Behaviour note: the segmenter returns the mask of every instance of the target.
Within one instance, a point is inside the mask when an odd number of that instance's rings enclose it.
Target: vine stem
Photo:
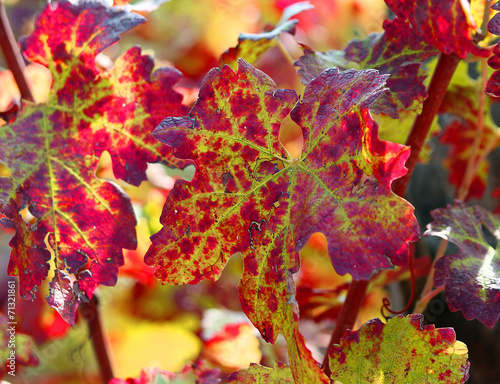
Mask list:
[[[103,330],[101,318],[100,319],[99,307],[97,297],[94,295],[92,299],[87,303],[82,303],[79,308],[80,314],[86,322],[89,330],[90,337],[100,369],[102,379],[104,383],[108,383],[114,377],[105,337]]]
[[[4,6],[4,0],[0,0],[0,46],[20,91],[22,98],[27,100],[34,101],[33,96],[24,72],[25,68],[25,64],[11,28]],[[113,377],[112,369],[99,312],[98,302],[95,295],[88,303],[82,303],[79,308],[80,313],[86,322],[89,329],[90,336],[104,383],[108,383]]]
[[[437,113],[453,75],[461,59],[455,54],[447,55],[441,54],[438,61],[437,65],[428,88],[428,96],[423,105],[422,111],[416,118],[405,144],[411,147],[410,155],[405,165],[408,171],[404,177],[393,182],[392,186],[393,192],[402,197],[404,196],[410,179],[434,119]],[[334,344],[338,344],[345,331],[353,328],[360,307],[365,295],[368,285],[368,281],[353,280],[348,292],[335,326],[323,362],[323,369],[329,378],[332,374],[329,365],[329,358]],[[414,243],[409,245],[413,247]]]
[[[34,98],[27,80],[24,73],[25,69],[25,63],[16,41],[4,7],[4,0],[0,0],[0,46],[4,55],[9,68],[12,72],[21,94],[21,97],[27,100],[34,101]]]

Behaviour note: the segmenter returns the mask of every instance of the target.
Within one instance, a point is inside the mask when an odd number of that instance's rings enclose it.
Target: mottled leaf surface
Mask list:
[[[220,56],[219,66],[222,67],[227,64],[236,70],[238,63],[238,59],[240,58],[251,64],[255,63],[265,52],[279,44],[278,39],[283,32],[294,34],[296,25],[299,21],[291,18],[303,11],[315,8],[307,1],[294,3],[283,10],[282,17],[276,26],[271,30],[257,34],[243,33],[238,36],[238,44],[235,48],[230,48]]]
[[[316,52],[306,49],[305,54],[294,64],[299,67],[298,72],[301,76],[301,81],[306,84],[316,77],[324,70],[331,67],[336,67],[343,69],[355,66],[360,69],[376,69],[383,74],[391,74],[386,83],[389,91],[380,96],[370,107],[373,112],[387,114],[397,119],[400,112],[410,110],[420,113],[423,101],[427,97],[426,88],[423,82],[427,74],[420,67],[420,63],[437,54],[437,50],[415,31],[409,23],[397,18],[390,21],[384,21],[384,33],[373,33],[363,40],[352,40],[343,51]]]
[[[372,70],[339,72],[335,69],[325,71],[308,85],[303,99],[291,112],[292,119],[302,128],[305,144],[300,159],[289,158],[278,140],[280,124],[298,99],[292,90],[276,90],[272,80],[242,60],[237,73],[228,67],[212,70],[202,84],[198,101],[187,118],[166,118],[152,135],[173,148],[175,156],[196,161],[197,171],[192,182],[178,181],[168,197],[161,218],[163,229],[152,237],[152,245],[145,257],[146,263],[157,268],[155,274],[161,281],[173,284],[196,283],[205,278],[218,279],[230,255],[240,252],[244,260],[244,270],[239,289],[240,298],[245,312],[267,341],[274,342],[280,332],[287,339],[291,360],[302,355],[302,341],[297,337],[296,322],[298,316],[293,275],[299,268],[298,252],[313,232],[322,232],[326,235],[332,264],[340,274],[351,273],[356,279],[368,279],[376,270],[404,264],[408,261],[408,241],[416,241],[419,233],[412,206],[391,192],[390,182],[405,173],[404,163],[408,155],[408,147],[381,141],[377,138],[377,127],[367,108],[383,90],[385,77]],[[314,382],[314,375],[300,372],[292,363],[295,378]],[[309,368],[320,375],[318,367],[310,363]]]
[[[498,244],[500,237],[500,217],[478,206],[469,207],[464,203],[456,201],[455,205],[431,211],[434,221],[428,225],[428,229],[425,233],[426,236],[437,236],[456,244],[459,248],[459,252],[453,255],[445,255],[435,263],[434,283],[437,288],[445,285],[445,294],[449,308],[453,311],[461,311],[467,320],[477,319],[489,327],[494,327],[500,315],[500,258]],[[496,248],[491,246],[487,239],[497,242]]]
[[[449,114],[451,118],[443,129],[443,133],[438,140],[442,143],[449,145],[450,149],[443,163],[449,172],[448,181],[458,189],[463,181],[468,163],[473,155],[474,144],[478,136],[478,122],[479,108],[476,88],[472,86],[453,86],[446,94],[439,110],[440,114]],[[489,152],[497,148],[499,144],[498,140],[500,132],[486,113],[483,117],[482,135],[475,156],[474,163],[480,158],[484,158],[479,164],[469,188],[468,198],[481,198],[486,190],[490,165],[486,158]],[[486,99],[485,110],[489,112],[490,102]]]
[[[470,363],[467,360],[467,347],[461,342],[456,340],[455,331],[450,328],[435,329],[433,325],[422,326],[423,315],[410,315],[406,317],[399,316],[390,320],[386,325],[378,319],[373,319],[366,323],[357,331],[346,331],[339,345],[335,345],[330,355],[330,366],[332,373],[332,379],[339,380],[344,384],[365,383],[382,383],[386,384],[415,383],[445,383],[454,384],[467,382]]]
[[[20,279],[20,295],[25,298],[32,297],[37,287],[47,275],[52,254],[58,271],[52,282],[48,300],[71,325],[74,321],[74,314],[79,302],[90,298],[98,284],[112,285],[116,283],[118,267],[123,264],[122,248],[132,249],[136,248],[135,219],[129,199],[117,185],[96,178],[95,173],[101,153],[107,150],[111,154],[115,176],[136,185],[146,178],[145,171],[148,162],[162,161],[170,165],[182,165],[179,161],[170,156],[168,148],[160,145],[149,134],[165,114],[184,114],[186,109],[181,104],[182,97],[170,89],[180,76],[176,70],[160,69],[152,72],[154,63],[151,58],[141,55],[139,48],[132,48],[119,58],[110,72],[103,72],[94,64],[96,55],[119,39],[119,34],[142,22],[144,17],[106,6],[104,1],[62,1],[55,5],[48,4],[37,19],[34,33],[21,43],[27,58],[48,67],[53,77],[52,87],[46,102],[36,105],[25,103],[15,122],[0,127],[0,159],[10,170],[10,177],[0,178],[0,211],[9,219],[3,219],[4,226],[16,228],[16,234],[11,242],[12,252],[8,270],[10,275],[18,275]],[[26,207],[34,218],[33,222],[26,222],[19,213]]]
[[[477,26],[470,11],[470,5],[468,10],[464,10],[462,6],[468,4],[468,2],[457,0],[425,1],[414,0],[385,0],[386,4],[396,15],[404,20],[408,20],[417,32],[430,44],[443,53],[448,54],[456,53],[460,58],[465,59],[468,53],[482,57],[489,57],[489,51],[476,45],[473,41],[473,36],[478,30]]]
[[[292,371],[290,367],[279,362],[273,369],[256,364],[251,364],[249,368],[241,370],[230,375],[228,379],[228,383],[236,383],[234,384],[243,383],[267,384],[282,383],[295,383],[293,379]]]

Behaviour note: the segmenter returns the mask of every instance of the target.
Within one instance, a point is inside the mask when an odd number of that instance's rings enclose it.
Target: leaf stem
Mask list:
[[[329,356],[334,344],[338,344],[341,338],[344,334],[346,330],[351,328],[355,322],[360,308],[364,298],[367,287],[369,282],[364,280],[353,280],[348,291],[345,301],[337,320],[336,325],[331,336],[331,339],[324,357],[323,364],[323,368],[326,375],[330,377],[331,373],[329,365]]]
[[[89,330],[90,336],[94,350],[100,369],[102,378],[104,383],[107,383],[114,377],[107,348],[107,344],[105,339],[99,312],[99,309],[97,297],[94,295],[92,299],[87,303],[82,303],[79,308],[80,314],[86,322]]]
[[[425,309],[429,301],[436,295],[442,291],[433,290],[433,282],[435,269],[434,265],[440,258],[444,256],[448,244],[448,240],[442,240],[440,243],[433,262],[431,268],[427,277],[425,285],[417,302],[413,311],[413,313],[422,313]],[[432,296],[431,293],[435,293]],[[442,288],[444,289],[444,285]]]
[[[441,54],[431,80],[428,90],[428,97],[424,102],[421,114],[417,116],[414,122],[410,133],[405,144],[411,147],[410,155],[405,165],[408,170],[407,174],[393,183],[393,191],[403,198],[421,150],[424,144],[434,119],[437,113],[453,75],[461,59],[455,54],[449,55]],[[331,372],[329,366],[329,356],[334,344],[338,344],[345,331],[352,328],[357,317],[357,315],[368,286],[368,281],[358,281],[354,280],[350,287],[344,305],[343,305],[334,329],[324,358],[323,365],[324,372],[330,377]]]
[[[27,100],[34,101],[34,98],[27,80],[24,73],[25,67],[25,63],[16,41],[9,21],[5,9],[3,0],[0,0],[0,46],[4,55],[9,68],[12,72],[21,94],[21,97]]]

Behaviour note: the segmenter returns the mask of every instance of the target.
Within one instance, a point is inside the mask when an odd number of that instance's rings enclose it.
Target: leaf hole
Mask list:
[[[283,121],[281,125],[279,135],[279,139],[281,143],[292,159],[296,159],[300,158],[304,142],[303,134],[301,129],[288,115]]]
[[[484,235],[484,237],[488,244],[494,249],[496,249],[498,244],[498,240],[486,226],[482,224],[482,231]]]
[[[0,162],[0,177],[9,177],[11,176],[11,172],[9,168],[4,163]]]
[[[19,212],[24,222],[31,225],[35,223],[36,222],[36,218],[30,212],[28,207],[26,207]]]

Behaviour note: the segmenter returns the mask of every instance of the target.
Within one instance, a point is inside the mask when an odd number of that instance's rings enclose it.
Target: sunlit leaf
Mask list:
[[[332,379],[339,380],[344,384],[365,383],[395,384],[406,383],[465,383],[468,378],[468,373],[470,364],[467,360],[467,347],[462,343],[456,340],[455,332],[450,328],[435,329],[433,325],[422,326],[422,315],[412,315],[405,317],[401,316],[391,319],[386,325],[377,318],[366,323],[357,331],[346,331],[339,345],[335,345],[330,355],[330,366],[332,373]]]
[[[445,294],[449,308],[453,311],[461,310],[465,318],[469,320],[476,318],[489,327],[494,327],[500,315],[500,260],[498,242],[500,238],[500,218],[479,206],[468,207],[466,204],[456,201],[455,205],[431,211],[434,221],[428,225],[428,229],[425,233],[426,236],[438,236],[455,244],[459,247],[459,252],[453,255],[445,255],[435,263],[434,286],[439,287],[445,285]],[[491,246],[488,241],[491,235],[497,243],[495,247]]]

